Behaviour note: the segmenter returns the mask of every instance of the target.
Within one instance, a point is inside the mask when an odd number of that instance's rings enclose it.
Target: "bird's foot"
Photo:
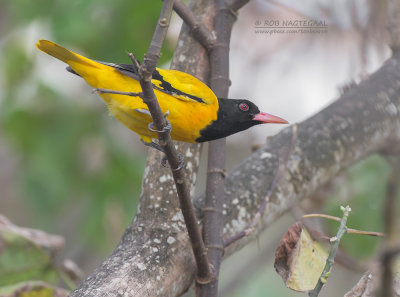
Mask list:
[[[157,143],[153,141],[149,142],[145,142],[142,138],[141,141],[144,145],[155,149],[161,152],[165,153],[165,152],[164,148]]]
[[[151,114],[149,110],[142,108],[139,108],[135,109],[136,112],[147,115],[151,116]]]
[[[166,168],[170,168],[169,164],[168,166],[168,161],[165,150],[162,146],[155,142],[146,142],[141,139],[141,142],[145,145],[149,147],[153,148],[165,154],[162,159],[161,161],[161,165]],[[176,171],[180,170],[183,168],[184,164],[184,158],[182,154],[178,152],[178,156],[179,160],[178,165],[176,168],[172,168],[171,170]]]
[[[169,114],[169,110],[168,110],[164,113],[164,117],[166,122],[166,126],[161,130],[157,130],[154,126],[154,122],[149,123],[148,125],[148,129],[153,132],[160,133],[170,133],[172,129],[172,126],[168,119]],[[163,158],[162,157],[161,165],[166,168],[170,168],[168,164],[168,162],[165,150],[163,146],[162,146],[158,143],[151,141],[153,142],[145,142],[141,140],[145,145],[153,148],[164,153],[165,154]],[[172,169],[170,170],[177,171],[183,168],[184,164],[184,158],[182,154],[178,153],[178,159],[179,157],[178,166],[175,168],[171,168]],[[135,109],[137,112],[150,115],[150,112],[146,109]]]
[[[158,130],[154,128],[154,122],[149,123],[148,128],[150,131],[160,133],[167,133],[171,132],[172,128],[171,124],[168,119],[169,111],[167,111],[164,115],[166,123],[166,125],[162,130]]]
[[[156,130],[154,127],[154,122],[149,123],[148,125],[148,129],[153,132],[163,133],[170,132],[171,132],[172,128],[172,127],[167,117],[168,117],[169,113],[169,110],[168,110],[164,113],[164,117],[166,121],[166,126],[161,130]],[[151,116],[150,110],[142,108],[138,108],[134,110],[139,113],[144,114]]]
[[[184,167],[184,163],[185,164],[183,155],[180,153],[178,153],[178,159],[179,157],[178,166],[175,168],[171,168],[172,171],[176,171],[180,170]],[[161,165],[166,168],[170,168],[169,163],[168,165],[168,160],[166,155],[164,155],[161,161]]]
[[[134,97],[138,97],[142,98],[143,94],[142,92],[127,92],[114,90],[101,88],[95,88],[91,91],[94,93],[97,92],[100,94],[113,94],[130,96]]]

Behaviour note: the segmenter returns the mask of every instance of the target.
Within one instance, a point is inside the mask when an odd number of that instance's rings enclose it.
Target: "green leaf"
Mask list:
[[[52,261],[47,253],[33,242],[26,238],[10,231],[2,230],[4,231],[0,231],[0,240],[2,244],[2,249],[0,255],[0,286],[14,283],[25,280],[38,279],[47,281],[54,284],[58,279],[56,270],[52,266]]]
[[[289,288],[296,291],[305,292],[314,289],[323,270],[328,256],[327,248],[317,241],[313,239],[305,226],[299,222],[291,226],[281,240],[277,248],[274,267]]]
[[[61,236],[51,235],[39,230],[18,227],[14,225],[4,216],[0,216],[0,286],[8,285],[27,280],[42,280],[54,284],[58,281],[58,273],[53,263],[54,255],[64,246],[64,240]]]
[[[5,297],[67,297],[68,293],[66,290],[60,288],[54,287],[44,282],[38,281],[29,281],[25,282],[21,282],[13,285],[8,286],[0,287],[0,296]]]

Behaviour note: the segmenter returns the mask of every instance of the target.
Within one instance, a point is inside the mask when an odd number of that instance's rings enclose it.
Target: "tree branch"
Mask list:
[[[225,138],[209,142],[207,179],[205,205],[203,209],[204,214],[203,227],[203,238],[208,251],[208,258],[214,269],[214,277],[209,283],[203,284],[197,284],[196,288],[198,296],[211,297],[218,296],[218,278],[221,260],[224,250],[222,235],[224,192],[225,162],[226,140]],[[225,4],[225,0],[216,0],[214,6],[216,10],[216,14],[214,18],[214,26],[216,34],[216,41],[211,49],[209,49],[211,70],[210,81],[211,88],[217,97],[222,98],[227,98],[230,84],[229,75],[229,46],[232,27],[236,18]]]
[[[245,238],[231,245],[227,250],[228,254],[240,248],[255,236],[279,215],[301,199],[308,196],[343,170],[357,161],[373,153],[390,150],[400,143],[400,67],[399,54],[395,54],[383,67],[359,85],[352,88],[338,100],[314,116],[298,125],[296,144],[287,164],[286,169],[279,181],[266,209],[262,222],[252,236]],[[232,237],[243,229],[253,217],[269,189],[269,186],[282,159],[281,152],[290,145],[292,134],[292,128],[287,128],[272,138],[267,144],[235,167],[227,177],[225,182],[226,206],[224,210],[227,214],[224,222],[225,238]],[[200,207],[203,203],[201,198],[195,207]]]
[[[400,145],[400,61],[399,54],[395,54],[383,67],[359,85],[350,89],[338,100],[314,116],[298,125],[297,141],[284,172],[266,208],[262,222],[251,236],[245,237],[228,247],[227,254],[232,253],[246,244],[296,202],[311,195],[314,191],[351,165],[371,154],[382,151],[391,151],[392,147]],[[132,224],[126,231],[120,243],[110,256],[72,293],[72,297],[82,296],[111,297],[126,293],[131,296],[179,296],[192,284],[195,266],[179,210],[169,214],[165,209],[175,202],[166,196],[161,197],[158,188],[154,188],[153,199],[147,198],[148,205],[141,204],[137,216]],[[268,143],[235,167],[227,176],[225,183],[225,200],[224,234],[225,238],[232,237],[250,223],[264,197],[280,163],[280,153],[292,139],[291,128],[287,128],[270,139]],[[144,187],[154,186],[146,170],[144,180]],[[199,210],[203,205],[203,200],[200,196],[196,204]],[[159,161],[155,157],[153,165],[159,167]],[[166,179],[170,179],[165,175],[160,175]]]
[[[181,161],[177,151],[173,144],[168,130],[166,130],[167,124],[154,92],[151,80],[157,64],[164,39],[166,35],[172,10],[174,0],[164,0],[159,20],[148,51],[143,63],[139,69],[139,80],[143,93],[143,101],[148,107],[159,135],[159,143],[165,153],[171,168],[179,200],[179,203],[190,240],[197,266],[197,280],[201,282],[208,281],[212,275],[200,229],[195,213],[190,194],[189,187],[180,163]]]
[[[394,266],[394,262],[400,251],[399,242],[399,229],[396,223],[398,216],[396,213],[397,207],[396,203],[399,192],[398,182],[400,177],[400,162],[397,157],[396,159],[390,160],[392,165],[392,170],[387,183],[386,197],[382,215],[384,219],[384,225],[386,236],[381,248],[380,260],[381,278],[380,287],[377,296],[386,297],[390,297],[395,296],[394,291],[394,281],[395,277]]]
[[[125,232],[120,243],[112,253],[70,296],[120,296],[125,293],[131,296],[176,296],[181,294],[188,288],[180,284],[190,284],[193,280],[195,267],[195,263],[188,238],[186,229],[176,196],[176,188],[170,170],[159,166],[163,154],[158,151],[151,149],[148,153],[146,168],[144,172],[140,202],[134,221]],[[177,47],[170,67],[191,74],[206,83],[209,74],[209,64],[206,50],[193,38],[187,25],[183,24]],[[200,144],[174,143],[185,157],[185,175],[190,182],[190,189],[193,193],[196,178],[196,173],[200,159]],[[209,10],[212,0],[192,1],[188,5],[190,9],[205,25],[210,26],[213,16]],[[182,256],[171,266],[163,264],[168,259],[173,259],[173,255],[182,252]],[[181,273],[188,270],[192,273]]]
[[[269,203],[274,190],[286,167],[289,158],[295,145],[297,137],[297,126],[295,123],[292,127],[292,135],[291,144],[286,149],[285,156],[280,163],[273,178],[266,194],[251,222],[241,231],[237,233],[233,236],[229,238],[225,238],[224,242],[224,246],[226,247],[243,238],[252,234],[256,229],[257,225],[261,223],[263,217],[266,209],[267,204]]]
[[[174,0],[174,9],[176,12],[186,24],[190,28],[190,32],[197,41],[209,51],[214,45],[215,39],[210,30],[201,22],[199,20],[187,6],[180,0]]]
[[[337,234],[335,237],[331,238],[331,245],[328,257],[325,266],[317,283],[314,289],[309,292],[309,297],[317,297],[319,294],[322,288],[325,284],[329,276],[330,271],[334,263],[335,258],[339,248],[339,244],[342,237],[347,231],[346,223],[351,209],[348,205],[347,207],[342,207],[343,214]]]

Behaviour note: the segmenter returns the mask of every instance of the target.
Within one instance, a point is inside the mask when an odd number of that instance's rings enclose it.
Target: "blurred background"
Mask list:
[[[102,100],[78,77],[66,72],[64,64],[37,50],[35,44],[38,39],[49,39],[93,59],[128,64],[127,51],[134,52],[140,60],[148,48],[161,6],[161,1],[49,0],[14,0],[0,2],[0,212],[17,225],[40,229],[65,237],[66,245],[60,257],[73,259],[85,273],[89,273],[111,252],[135,214],[144,166],[146,150],[135,135],[109,115]],[[385,39],[385,1],[329,0],[296,1],[272,0],[253,0],[240,11],[231,40],[231,81],[230,97],[251,99],[263,110],[286,119],[291,123],[298,122],[317,112],[337,98],[346,87],[360,81],[378,68],[391,55]],[[340,216],[339,204],[350,204],[353,210],[348,226],[365,230],[382,231],[382,207],[391,166],[383,157],[373,156],[356,165],[318,193],[318,210]],[[223,263],[221,291],[226,296],[298,296],[286,288],[273,268],[273,258],[278,241],[295,219],[293,214],[286,214],[256,241]],[[227,169],[251,153],[251,146],[265,143],[267,136],[279,132],[279,126],[259,126],[228,138]],[[328,25],[325,33],[277,33],[257,32],[256,25],[268,21],[281,21],[318,19]],[[348,235],[343,241],[343,249],[358,260],[371,259],[379,246],[380,239]],[[351,271],[336,265],[325,296],[341,296],[354,285],[362,273]],[[168,68],[181,26],[179,18],[175,15],[162,54],[161,67]],[[204,192],[204,167],[203,163],[197,193]],[[323,227],[335,234],[337,225],[328,225]]]

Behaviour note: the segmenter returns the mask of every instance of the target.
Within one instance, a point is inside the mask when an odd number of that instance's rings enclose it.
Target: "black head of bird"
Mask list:
[[[232,99],[218,98],[219,106],[217,119],[209,125],[200,131],[201,136],[195,141],[200,142],[213,140],[228,136],[247,129],[255,125],[270,123],[287,124],[288,122],[282,118],[265,113],[260,111],[256,105],[250,101],[245,99]]]

